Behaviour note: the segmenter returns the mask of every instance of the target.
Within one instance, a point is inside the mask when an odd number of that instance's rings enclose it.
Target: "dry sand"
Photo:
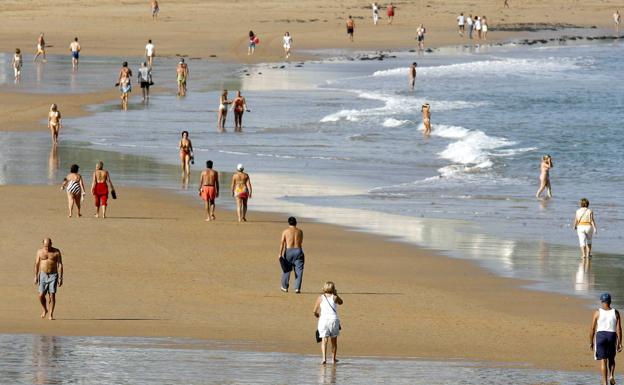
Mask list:
[[[344,327],[340,342],[340,354],[451,358],[530,363],[542,367],[581,370],[591,364],[590,352],[584,349],[590,312],[579,299],[521,289],[523,282],[496,277],[468,262],[450,259],[406,245],[386,242],[381,238],[322,224],[304,223],[306,263],[302,295],[279,291],[281,273],[277,259],[279,234],[286,225],[284,216],[250,213],[248,224],[235,223],[233,212],[217,211],[217,223],[204,223],[201,203],[179,195],[170,195],[155,190],[119,189],[119,199],[112,202],[109,219],[95,220],[91,200],[85,201],[84,218],[66,218],[65,194],[55,186],[4,186],[0,188],[0,215],[3,219],[0,263],[7,273],[0,283],[0,300],[4,305],[0,317],[0,333],[35,333],[61,335],[170,336],[222,340],[257,341],[257,349],[317,353],[318,347],[312,339],[316,321],[311,310],[324,281],[333,279],[346,303],[340,309]],[[65,285],[58,290],[57,321],[40,320],[32,263],[42,238],[49,236],[62,251],[65,264]]]

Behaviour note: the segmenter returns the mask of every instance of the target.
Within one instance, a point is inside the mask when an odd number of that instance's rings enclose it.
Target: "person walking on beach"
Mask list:
[[[176,68],[177,84],[177,96],[186,96],[187,87],[187,83],[189,71],[188,65],[185,62],[184,58],[181,58]]]
[[[430,117],[431,119],[430,104],[426,103],[422,105],[421,109],[423,121],[423,129],[424,127],[423,133],[426,137],[430,136],[431,132],[431,126]]]
[[[374,25],[377,25],[379,20],[379,7],[376,2],[373,2],[372,5],[373,21]]]
[[[132,71],[128,66],[128,62],[123,62],[119,74],[118,80],[115,86],[119,86],[121,94],[121,103],[122,109],[127,110],[128,101],[129,95],[129,91],[130,93],[132,88],[131,85],[131,81]]]
[[[209,159],[206,163],[206,169],[200,174],[199,191],[199,195],[205,201],[206,221],[215,220],[215,203],[216,199],[219,195],[219,175],[217,171],[213,169],[213,161]]]
[[[388,24],[392,24],[395,13],[395,11],[396,7],[392,4],[394,3],[390,3],[387,7],[387,10]]]
[[[144,103],[148,101],[150,96],[149,91],[150,86],[153,84],[152,79],[152,70],[148,67],[147,62],[142,62],[139,71],[138,75],[138,79],[142,93],[143,101]]]
[[[343,300],[339,297],[334,283],[328,280],[323,287],[323,294],[317,298],[314,307],[314,314],[318,319],[317,329],[319,338],[322,338],[321,344],[322,358],[322,365],[326,365],[326,355],[328,340],[331,340],[332,350],[332,359],[334,364],[338,362],[336,357],[337,353],[337,339],[340,333],[341,328],[340,323],[340,319],[337,312],[337,306],[343,304]]]
[[[287,59],[290,57],[291,53],[291,46],[293,41],[291,36],[290,36],[289,32],[286,32],[283,38],[283,46],[285,54],[285,58]]]
[[[96,211],[93,217],[100,218],[100,207],[101,209],[101,218],[106,218],[106,214],[109,189],[109,185],[114,199],[116,196],[115,191],[109,172],[103,168],[104,164],[100,160],[96,165],[96,169],[93,174],[91,188],[91,192],[94,197],[94,200]]]
[[[350,40],[350,42],[353,42],[354,36],[354,30],[355,24],[353,19],[351,15],[350,14],[346,22],[346,27],[348,36]]]
[[[65,177],[61,186],[61,190],[66,190],[68,201],[68,217],[71,218],[73,213],[73,207],[76,206],[77,210],[77,216],[81,218],[81,201],[84,200],[85,190],[83,180],[81,176],[78,172],[79,170],[79,165],[73,164],[70,169],[70,173]]]
[[[248,55],[253,55],[255,51],[256,45],[259,44],[259,39],[251,29],[249,32]]]
[[[509,0],[504,0],[504,5],[502,5],[506,8],[510,8],[508,1]]]
[[[574,228],[577,232],[583,260],[584,259],[592,257],[591,251],[592,251],[592,236],[597,233],[597,229],[593,212],[589,207],[589,200],[585,198],[580,200],[580,208],[576,211],[574,224]]]
[[[237,172],[232,176],[231,188],[232,196],[236,198],[238,222],[247,222],[246,218],[248,199],[252,199],[252,187],[249,175],[244,172],[244,166],[241,164],[237,164]]]
[[[465,21],[466,23],[465,17],[463,13],[460,13],[460,14],[457,18],[458,27],[458,31],[459,35],[463,37],[465,29]]]
[[[481,21],[481,36],[483,40],[487,40],[488,24],[486,16],[482,16]]]
[[[611,307],[611,295],[608,293],[604,293],[600,296],[601,306],[593,314],[589,338],[590,339],[589,346],[594,353],[595,360],[601,361],[601,372],[602,374],[601,385],[612,385],[616,384],[615,377],[615,358],[616,354],[622,351],[622,336],[621,317],[619,311]]]
[[[411,90],[414,90],[415,86],[416,79],[416,75],[417,63],[415,62],[413,62],[409,70],[409,76],[410,86]]]
[[[616,10],[613,15],[614,25],[616,33],[616,36],[619,36],[619,27],[621,19],[621,17],[618,10]]]
[[[78,41],[78,37],[75,37],[73,41],[70,44],[69,49],[71,53],[72,57],[72,67],[74,70],[78,68],[79,60],[79,56],[81,48],[79,43]]]
[[[426,30],[423,24],[420,24],[420,25],[417,30],[417,39],[420,52],[424,50],[424,42],[425,38]]]
[[[20,81],[21,79],[21,71],[23,64],[23,59],[20,48],[17,48],[14,55],[13,56],[12,64],[14,71],[14,79],[16,83]]]
[[[155,54],[155,47],[150,38],[148,42],[145,47],[145,55],[147,59],[148,66],[151,68],[153,67],[153,61]]]
[[[62,126],[62,122],[61,121],[62,117],[60,112],[56,104],[52,104],[49,111],[48,118],[48,127],[51,132],[52,144],[57,146],[58,142],[58,138],[60,130]]]
[[[182,177],[186,180],[190,175],[190,163],[193,158],[193,148],[192,143],[189,138],[189,132],[185,130],[181,134],[181,138],[178,145],[182,171]]]
[[[552,198],[552,190],[549,172],[552,167],[553,167],[553,163],[552,159],[550,155],[547,154],[543,156],[540,166],[540,186],[535,196],[539,199],[543,191],[547,189],[548,198]]]
[[[157,0],[152,0],[151,5],[152,17],[153,21],[156,21],[158,16],[159,10],[159,5]]]
[[[251,111],[247,107],[246,103],[246,99],[241,95],[241,91],[238,89],[236,98],[232,102],[232,109],[234,113],[235,127],[235,132],[242,132],[242,118],[245,111]]]
[[[43,62],[47,62],[46,49],[45,51],[46,46],[45,44],[44,33],[42,32],[38,38],[37,43],[37,49],[36,54],[33,60],[34,63],[37,59],[41,54],[43,58]]]
[[[232,101],[228,100],[228,91],[224,89],[220,97],[220,101],[218,113],[218,128],[219,132],[225,132],[225,124],[227,116],[228,109],[227,105],[232,103]]]
[[[61,287],[63,283],[63,264],[61,252],[59,249],[52,247],[52,240],[49,238],[45,238],[41,249],[37,250],[34,268],[34,284],[38,286],[38,298],[43,310],[41,314],[42,320],[49,313],[48,320],[54,320],[54,313],[56,301],[55,295],[58,287]],[[45,298],[48,294],[48,299]]]
[[[468,37],[471,41],[473,38],[473,34],[474,24],[473,19],[471,14],[467,17],[466,22],[466,23],[468,27]]]
[[[281,280],[281,291],[288,292],[290,278],[291,272],[294,267],[295,281],[295,293],[299,294],[301,291],[302,279],[305,259],[302,247],[303,239],[303,231],[297,227],[297,221],[295,217],[289,217],[288,220],[289,227],[282,232],[278,257],[282,266],[283,273]]]

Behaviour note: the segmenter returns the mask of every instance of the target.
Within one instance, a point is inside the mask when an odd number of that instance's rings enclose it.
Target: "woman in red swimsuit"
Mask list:
[[[387,6],[387,10],[388,24],[392,24],[393,19],[395,12],[395,8],[392,2]]]
[[[99,161],[96,166],[96,169],[93,175],[91,190],[94,197],[96,210],[95,217],[100,217],[100,206],[102,209],[101,217],[106,219],[106,212],[109,189],[113,192],[113,198],[115,198],[114,188],[108,171],[103,169],[103,162]]]

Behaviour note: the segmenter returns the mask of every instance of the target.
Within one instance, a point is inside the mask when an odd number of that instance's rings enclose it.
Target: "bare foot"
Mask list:
[[[47,313],[47,309],[43,311],[41,315],[41,318],[44,319]]]
[[[242,218],[243,223],[244,222],[247,222],[246,218]]]
[[[97,213],[95,214],[94,215],[95,218],[99,218],[99,214]]]
[[[322,361],[321,364],[322,365],[326,365],[326,361]]]
[[[211,217],[212,220],[216,220],[216,218],[213,214]]]
[[[50,314],[48,318],[50,320],[55,320],[54,316],[51,314]]]
[[[206,218],[206,219],[204,220],[208,222],[212,220],[210,218]]]
[[[338,363],[340,361],[338,359],[334,358],[333,363],[334,361],[334,364]]]

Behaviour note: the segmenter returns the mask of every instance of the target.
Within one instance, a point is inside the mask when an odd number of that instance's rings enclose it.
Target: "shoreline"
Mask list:
[[[81,220],[65,218],[65,197],[53,186],[0,186],[9,203],[21,195],[30,207],[50,213],[35,223],[35,214],[23,214],[3,203],[0,212],[13,224],[1,246],[17,251],[2,262],[16,274],[4,283],[7,309],[0,317],[0,332],[54,335],[166,336],[215,340],[256,342],[262,351],[315,353],[318,348],[302,330],[313,330],[315,322],[310,309],[319,286],[326,278],[335,280],[347,303],[341,311],[345,327],[340,351],[346,355],[397,357],[453,358],[514,364],[527,363],[538,368],[580,371],[590,368],[577,344],[584,336],[588,302],[578,298],[524,289],[525,281],[498,277],[469,261],[458,260],[382,237],[315,222],[301,224],[306,234],[307,263],[302,296],[279,292],[279,269],[273,253],[285,216],[251,211],[250,222],[242,225],[232,222],[235,213],[218,208],[216,223],[203,223],[203,211],[198,202],[156,189],[120,188],[124,196],[112,204],[109,218],[103,221],[90,218],[90,206]],[[66,283],[59,291],[56,322],[39,320],[29,257],[40,246],[29,235],[36,233],[39,238],[49,234],[65,255]],[[282,321],[298,327],[287,330],[264,316],[279,313]],[[141,245],[131,242],[138,238],[159,246],[146,256]],[[199,246],[207,235],[216,244],[205,252]],[[370,309],[383,308],[383,317],[371,316]],[[241,240],[240,246],[228,243],[233,236]],[[381,255],[394,263],[378,264]],[[494,331],[488,326],[494,321],[501,327]],[[539,310],[545,307],[557,310],[547,314]],[[444,310],[437,308],[436,303],[445,303]],[[371,329],[385,332],[371,335]],[[51,208],[49,197],[56,196]],[[492,307],[505,302],[505,308]],[[504,337],[506,344],[497,344]]]

